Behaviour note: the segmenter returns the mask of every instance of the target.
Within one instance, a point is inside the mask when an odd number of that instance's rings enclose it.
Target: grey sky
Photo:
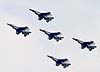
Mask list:
[[[0,62],[0,72],[100,72],[100,47],[99,43],[100,39],[99,40],[100,34],[100,8],[100,1],[98,0],[50,0],[0,0],[0,35]],[[55,19],[48,23],[47,24],[44,20],[40,22],[37,20],[37,16],[33,13],[27,9],[31,8],[42,12],[51,11]],[[86,41],[93,40],[94,40],[96,44],[98,47],[91,52],[90,52],[86,49],[82,50],[77,42],[76,42],[71,39],[73,37],[79,38]],[[16,35],[14,30],[10,27],[6,25],[6,23],[10,23],[14,24],[18,26],[27,26],[31,29],[32,33],[28,36],[25,39],[23,35]],[[58,43],[54,40],[49,41],[46,35],[38,30],[41,28],[50,31],[54,32],[59,31],[61,31],[63,36],[65,37],[63,40],[58,42]],[[45,56],[48,54],[54,56],[58,58],[68,58],[70,61],[72,65],[65,69],[64,70],[61,66],[57,67],[56,67],[54,62],[50,59]]]

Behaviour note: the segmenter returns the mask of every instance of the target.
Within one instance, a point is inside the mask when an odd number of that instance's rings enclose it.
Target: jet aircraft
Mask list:
[[[47,35],[48,35],[48,39],[50,40],[54,38],[58,43],[59,40],[63,40],[61,39],[65,37],[62,37],[58,36],[62,34],[60,32],[56,32],[52,33],[41,29],[38,29],[43,32]]]
[[[94,46],[94,43],[95,45],[94,41],[91,41],[85,42],[75,38],[71,38],[76,41],[80,44],[81,44],[81,48],[83,49],[87,47],[89,50],[90,51],[91,51],[98,46]]]
[[[29,10],[33,12],[37,15],[38,15],[38,20],[42,21],[41,20],[43,19],[47,21],[45,22],[48,22],[52,20],[53,18],[54,20],[54,17],[50,17],[51,13],[52,12],[48,12],[42,13],[35,10],[29,9]]]
[[[12,27],[12,28],[16,30],[16,33],[17,35],[21,33],[25,36],[23,37],[25,37],[31,33],[29,30],[28,32],[29,28],[27,26],[23,27],[18,27],[14,25],[8,23],[6,24]]]
[[[67,58],[63,59],[58,59],[52,56],[47,55],[47,57],[51,58],[52,60],[56,62],[56,66],[62,65],[64,69],[65,68],[67,67],[72,64],[69,63],[69,60]]]

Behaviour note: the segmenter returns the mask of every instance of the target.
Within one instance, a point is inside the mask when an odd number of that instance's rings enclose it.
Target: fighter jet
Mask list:
[[[47,57],[51,58],[52,60],[56,62],[56,66],[62,65],[64,69],[65,68],[67,67],[72,64],[69,63],[69,60],[67,58],[63,59],[58,59],[52,56],[47,55]]]
[[[42,13],[35,10],[29,9],[29,10],[33,12],[37,15],[38,15],[38,20],[42,21],[41,20],[43,19],[47,21],[45,22],[48,22],[52,20],[53,18],[54,20],[54,17],[50,17],[51,13],[52,12],[48,12]]]
[[[8,23],[6,24],[12,27],[12,28],[16,30],[16,34],[19,35],[21,32],[24,36],[25,37],[31,33],[29,30],[28,32],[29,28],[27,26],[23,27],[18,27],[14,25]]]
[[[81,48],[83,49],[87,47],[89,50],[90,51],[91,51],[98,46],[94,46],[94,43],[95,45],[94,41],[91,41],[85,42],[75,38],[71,38],[76,41],[80,44],[81,44]]]
[[[56,32],[52,33],[41,29],[38,29],[43,32],[47,35],[48,35],[48,38],[49,40],[54,39],[58,42],[59,40],[63,40],[61,39],[65,37],[62,37],[58,36],[62,34],[60,32]]]

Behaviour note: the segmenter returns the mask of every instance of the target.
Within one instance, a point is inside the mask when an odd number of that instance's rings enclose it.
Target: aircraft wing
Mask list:
[[[48,39],[50,40],[54,38],[53,37],[49,37],[48,35]]]
[[[88,44],[93,44],[95,42],[91,41],[88,41],[90,42],[84,42]]]
[[[68,59],[58,59],[63,62],[69,61],[68,60]]]
[[[22,32],[20,31],[16,31],[16,34],[20,34]]]
[[[39,17],[38,15],[38,20],[42,20],[43,18],[44,17]]]
[[[64,62],[68,61],[68,59],[63,59],[63,63]]]
[[[26,25],[25,27],[18,27],[20,30],[25,31],[23,30],[28,30],[29,29]]]
[[[16,30],[16,34],[21,34],[19,33],[26,34],[30,32],[24,30],[30,29],[27,27],[20,27]]]
[[[52,34],[57,35],[62,34],[59,32],[56,32]]]
[[[43,13],[47,16],[48,15],[51,15],[51,12],[50,12]]]
[[[59,66],[60,64],[61,63],[56,63],[56,66]]]

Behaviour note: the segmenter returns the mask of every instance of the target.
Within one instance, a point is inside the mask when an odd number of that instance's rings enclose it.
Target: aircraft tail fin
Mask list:
[[[55,37],[56,41],[58,42],[58,41],[63,39],[65,37]]]
[[[87,49],[89,49],[89,51],[91,51],[98,46],[91,46]]]
[[[65,37],[60,37],[59,40],[61,40]]]
[[[25,37],[31,33],[32,32],[28,32],[24,31],[21,33],[24,34],[24,38]]]
[[[55,18],[53,17],[47,17],[45,18],[46,22],[52,21],[51,20]]]
[[[63,65],[62,63],[63,68],[65,68],[69,66],[70,65],[72,65],[70,63],[66,64],[65,62]]]

